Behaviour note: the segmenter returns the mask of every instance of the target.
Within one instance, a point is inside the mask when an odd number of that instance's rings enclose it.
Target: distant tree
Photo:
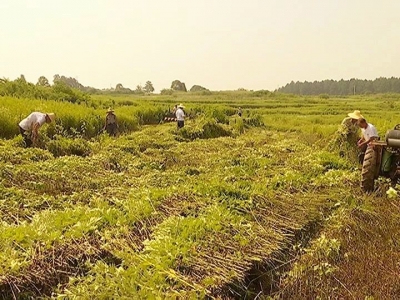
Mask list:
[[[116,86],[115,90],[118,91],[120,91],[124,89],[123,85],[120,83],[119,82]]]
[[[347,80],[342,79],[338,81],[334,80],[329,80],[309,82],[291,82],[282,87],[277,90],[278,92],[308,95],[319,95],[323,94],[332,95],[347,95],[358,94],[381,93],[400,93],[400,78],[393,77],[389,78],[381,77],[374,80],[362,80],[354,78]]]
[[[8,82],[11,81],[7,78],[3,77],[4,78],[0,78],[0,83],[4,83],[3,84]]]
[[[199,85],[193,85],[191,89],[190,88],[190,92],[196,92],[203,91],[207,91],[209,90],[204,87]]]
[[[185,83],[182,82],[178,80],[174,80],[171,85],[171,89],[175,91],[180,91],[187,92],[186,86]]]
[[[26,84],[27,82],[25,76],[22,74],[21,73],[20,77],[19,77],[14,81],[19,83]]]
[[[53,76],[53,83],[57,83],[55,82],[60,81],[61,78],[59,74],[57,74]]]
[[[152,83],[150,82],[152,81],[147,81],[144,87],[145,88],[143,88],[146,93],[153,93],[155,89],[154,88]]]
[[[137,94],[144,94],[145,90],[144,89],[141,85],[137,85],[137,86],[134,92]]]
[[[88,88],[84,86],[76,79],[72,77],[67,77],[63,75],[61,76],[58,74],[57,74],[53,76],[53,81],[54,85],[56,82],[62,82],[66,84],[68,86],[73,88],[78,89],[82,91],[86,91]]]
[[[49,87],[50,85],[48,79],[44,76],[40,76],[36,85],[40,86]]]

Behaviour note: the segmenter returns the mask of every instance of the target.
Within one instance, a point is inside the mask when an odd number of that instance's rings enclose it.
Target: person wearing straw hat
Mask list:
[[[347,116],[342,122],[341,125],[345,127],[349,132],[353,131],[357,131],[359,129],[355,126],[357,125],[357,120],[364,118],[359,110],[355,110],[354,112],[348,114],[348,118]]]
[[[184,127],[184,122],[185,114],[183,108],[184,110],[184,106],[181,104],[180,103],[177,107],[176,113],[175,113],[177,121],[177,128],[179,129]]]
[[[359,128],[357,125],[357,121],[360,119],[364,118],[359,110],[355,110],[354,112],[348,113],[348,115],[342,122],[339,129],[340,134],[347,138],[348,139],[357,142],[357,141],[359,137]]]
[[[54,122],[56,117],[54,113],[50,113],[32,112],[30,115],[18,123],[20,133],[24,140],[25,147],[37,146],[38,132],[39,128],[44,124]]]
[[[103,130],[106,130],[109,135],[110,136],[114,136],[114,138],[117,134],[117,127],[118,129],[117,119],[113,109],[109,108],[107,111],[106,117],[105,120],[105,124]]]
[[[334,151],[338,150],[338,154],[342,157],[346,157],[349,159],[356,161],[357,159],[358,153],[356,145],[360,137],[359,133],[359,129],[357,125],[357,120],[360,118],[364,118],[359,110],[355,110],[354,112],[348,113],[347,117],[342,121],[334,137],[328,145],[329,151]]]

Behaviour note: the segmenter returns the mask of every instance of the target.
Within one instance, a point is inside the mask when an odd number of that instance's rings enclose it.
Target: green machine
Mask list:
[[[385,137],[385,141],[375,141],[370,143],[365,154],[362,167],[360,187],[366,192],[373,191],[375,181],[380,175],[391,179],[393,184],[396,184],[400,176],[400,124],[397,124],[394,129],[387,132]]]

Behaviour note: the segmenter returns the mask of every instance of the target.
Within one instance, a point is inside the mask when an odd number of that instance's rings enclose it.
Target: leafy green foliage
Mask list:
[[[325,297],[329,292],[339,296],[347,295],[335,278],[346,280],[347,265],[351,264],[360,281],[363,259],[352,258],[351,246],[374,262],[374,248],[378,248],[389,270],[396,270],[390,259],[397,255],[396,239],[399,226],[396,218],[384,218],[388,230],[381,230],[374,211],[354,187],[358,184],[359,173],[350,161],[327,148],[325,143],[335,131],[342,117],[356,105],[365,104],[374,123],[384,129],[391,127],[396,115],[389,112],[385,120],[378,119],[380,109],[387,99],[374,101],[337,99],[334,105],[325,99],[284,96],[263,92],[257,97],[250,91],[213,93],[208,96],[193,94],[130,96],[120,95],[110,96],[94,95],[95,107],[74,103],[9,98],[1,98],[5,123],[1,137],[12,137],[15,124],[31,110],[54,111],[58,117],[57,123],[40,129],[43,148],[24,149],[18,145],[21,137],[0,141],[0,290],[2,297],[48,297],[64,299],[165,298],[190,299],[244,297],[254,298],[261,294],[251,286],[264,284],[265,275],[275,271],[267,270],[254,280],[246,276],[256,268],[270,266],[274,270],[282,264],[290,270],[279,279],[269,281],[267,286],[281,287],[288,299],[302,294],[306,298]],[[167,110],[177,103],[185,103],[188,117],[183,129],[177,130],[175,123],[157,124]],[[115,110],[122,134],[117,139],[98,133],[104,123],[105,108],[112,105]],[[385,216],[396,215],[396,197],[380,205]],[[386,272],[385,278],[394,288],[387,292],[375,293],[383,298],[395,290],[396,284]],[[362,244],[368,244],[368,237],[373,237],[373,246],[364,254]],[[235,114],[238,106],[244,107],[244,117],[240,118]],[[380,233],[386,237],[382,247],[378,244]]]
[[[205,118],[194,124],[188,124],[183,128],[178,130],[178,136],[182,137],[189,140],[202,139],[206,139],[219,137],[226,136],[233,136],[233,131],[229,126],[222,124],[217,123],[216,119],[207,119]]]
[[[60,81],[55,82],[54,86],[49,86],[47,80],[47,84],[44,78],[40,79],[40,84],[36,85],[27,82],[22,80],[8,81],[4,81],[0,82],[0,96],[10,96],[20,98],[29,98],[51,100],[65,101],[73,103],[88,103],[90,100],[90,96],[78,90],[72,88]]]
[[[68,155],[87,156],[91,153],[91,148],[88,142],[81,138],[69,139],[71,138],[65,138],[61,136],[56,136],[55,139],[49,141],[46,145],[47,148],[55,157]]]

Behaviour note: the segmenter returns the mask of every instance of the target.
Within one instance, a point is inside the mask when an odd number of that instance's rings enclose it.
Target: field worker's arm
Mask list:
[[[364,145],[368,144],[372,141],[377,140],[378,138],[377,136],[373,136],[371,137],[367,140],[363,139],[363,141],[357,145],[359,146],[357,147],[362,147]]]
[[[369,140],[367,141],[364,140],[364,141],[359,140],[361,141],[358,143],[358,147],[360,148],[366,144],[368,144]]]

